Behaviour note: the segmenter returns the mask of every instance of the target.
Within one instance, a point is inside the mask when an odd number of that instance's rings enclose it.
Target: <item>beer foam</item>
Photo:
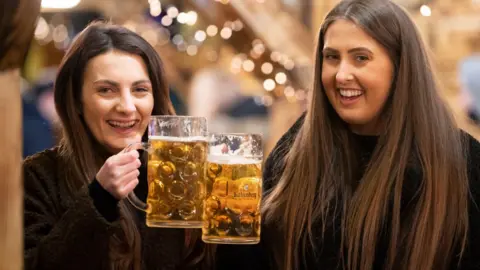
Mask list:
[[[248,165],[253,164],[261,164],[262,160],[255,159],[249,158],[243,156],[239,156],[219,155],[208,155],[207,161],[212,163],[223,164],[227,165],[230,164]]]
[[[156,141],[160,141],[179,142],[195,142],[199,141],[206,142],[208,141],[208,138],[203,136],[183,137],[163,136],[158,136],[152,135],[154,136],[149,136],[149,141],[155,140]]]

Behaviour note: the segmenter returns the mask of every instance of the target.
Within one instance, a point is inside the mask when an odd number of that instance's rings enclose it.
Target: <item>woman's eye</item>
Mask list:
[[[362,55],[358,55],[357,57],[356,55],[356,60],[360,62],[364,62],[368,60],[369,60],[368,56]]]
[[[338,59],[338,56],[333,54],[326,54],[324,57],[325,59],[334,60]]]
[[[101,93],[109,93],[114,91],[110,88],[104,87],[100,88],[97,90]]]

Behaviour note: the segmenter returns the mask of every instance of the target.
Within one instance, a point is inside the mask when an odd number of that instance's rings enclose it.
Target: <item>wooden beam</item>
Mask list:
[[[5,154],[0,160],[0,175],[2,175],[0,182],[0,269],[4,270],[22,269],[23,261],[23,245],[22,241],[23,229],[22,219],[23,213],[22,209],[23,187],[21,181],[21,160],[22,136],[21,129],[22,125],[21,112],[20,87],[20,80],[19,69],[0,73],[0,84],[3,88],[0,92],[0,113],[2,126],[5,127],[0,134],[0,152]]]

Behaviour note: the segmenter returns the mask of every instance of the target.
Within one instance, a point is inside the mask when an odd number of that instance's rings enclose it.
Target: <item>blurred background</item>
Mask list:
[[[22,88],[24,127],[24,157],[54,145],[59,135],[55,127],[57,119],[53,103],[52,87],[57,68],[66,49],[77,34],[91,21],[101,19],[125,26],[141,35],[155,47],[164,62],[171,89],[172,101],[178,113],[208,117],[210,131],[249,132],[263,134],[265,141],[265,153],[269,152],[280,137],[305,109],[311,81],[315,41],[318,29],[325,15],[339,0],[105,0],[43,0],[41,13],[24,70]],[[395,0],[411,14],[418,26],[431,52],[441,83],[442,95],[453,109],[461,126],[479,138],[480,108],[480,0]]]

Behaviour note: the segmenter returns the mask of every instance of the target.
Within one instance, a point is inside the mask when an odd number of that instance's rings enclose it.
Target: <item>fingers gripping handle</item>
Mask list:
[[[144,202],[139,199],[135,194],[133,190],[132,192],[131,191],[127,196],[127,200],[136,208],[142,211],[147,212],[148,212],[148,205]],[[127,152],[134,150],[144,150],[148,152],[150,147],[149,143],[140,142],[138,143],[130,144],[122,151]]]

